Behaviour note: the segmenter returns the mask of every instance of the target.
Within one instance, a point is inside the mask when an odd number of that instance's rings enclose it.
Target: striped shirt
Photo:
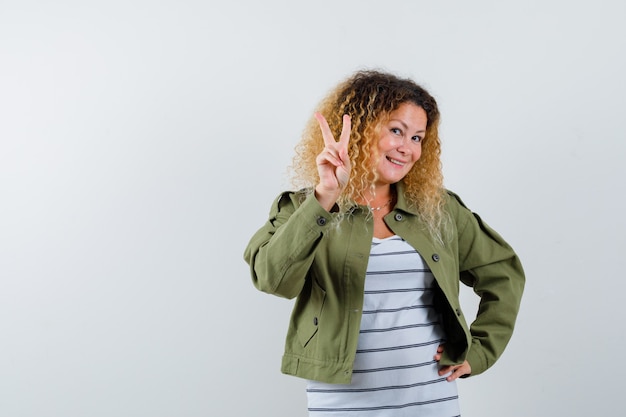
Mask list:
[[[453,417],[460,416],[456,383],[447,381],[438,374],[438,367],[433,358],[437,348],[444,340],[444,333],[433,304],[433,276],[420,254],[399,236],[383,239],[373,239],[366,275],[364,301],[359,339],[351,384],[329,384],[308,380],[307,393],[309,417],[391,417],[420,416]]]

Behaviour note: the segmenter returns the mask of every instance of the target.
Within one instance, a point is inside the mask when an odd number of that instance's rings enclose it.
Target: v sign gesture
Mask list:
[[[327,210],[331,209],[341,194],[342,191],[348,182],[350,176],[351,166],[348,154],[348,145],[350,136],[351,124],[351,120],[349,115],[344,115],[341,135],[337,143],[326,120],[319,112],[315,112],[315,117],[319,124],[322,134],[325,146],[321,153],[317,156],[316,160],[320,181],[315,188],[315,196],[323,207]]]

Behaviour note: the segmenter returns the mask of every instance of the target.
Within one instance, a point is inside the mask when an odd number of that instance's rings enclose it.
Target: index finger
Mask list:
[[[315,111],[314,115],[317,120],[320,127],[325,145],[328,146],[334,144],[336,144],[336,140],[334,138],[327,121],[321,113]]]

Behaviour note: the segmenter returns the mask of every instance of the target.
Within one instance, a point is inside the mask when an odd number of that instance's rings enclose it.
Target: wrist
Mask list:
[[[315,197],[323,208],[330,212],[333,207],[341,194],[340,190],[335,191],[331,191],[325,190],[318,184],[315,188],[314,193]]]

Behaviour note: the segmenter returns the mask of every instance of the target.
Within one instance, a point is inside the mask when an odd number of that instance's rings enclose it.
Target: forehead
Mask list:
[[[399,120],[412,127],[422,127],[425,129],[427,122],[427,115],[425,111],[422,107],[415,104],[411,102],[405,102],[400,104],[397,108],[389,113],[389,120]]]

